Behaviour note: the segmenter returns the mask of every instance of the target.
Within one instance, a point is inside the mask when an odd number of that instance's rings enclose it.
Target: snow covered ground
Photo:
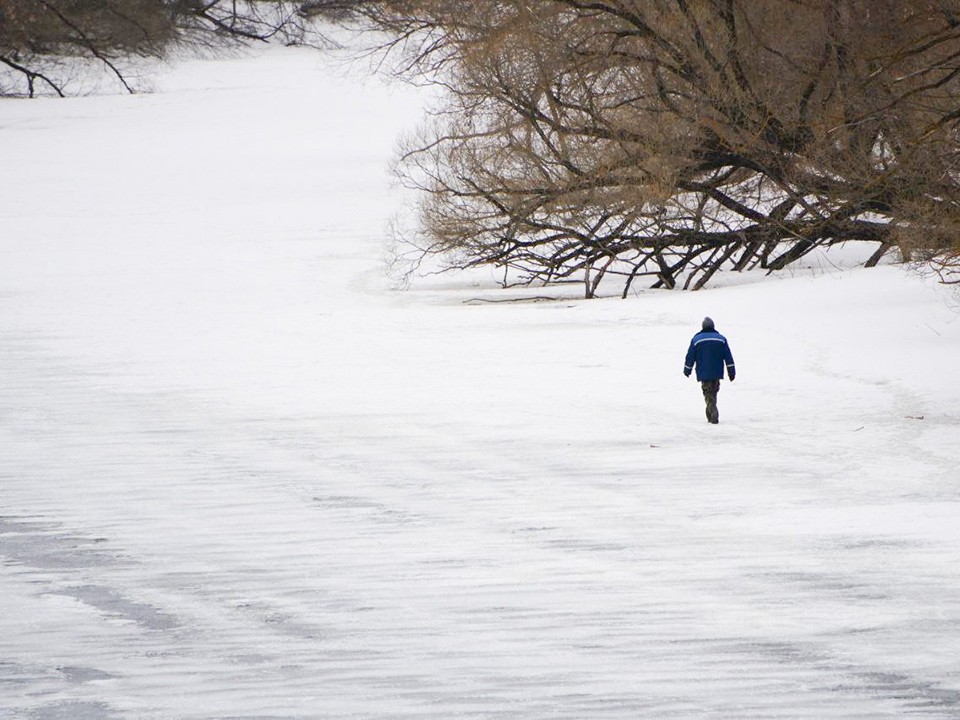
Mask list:
[[[385,172],[398,133],[417,119],[421,102],[413,91],[361,80],[315,52],[278,50],[248,58],[180,64],[158,78],[154,95],[0,102],[0,717],[33,720],[415,718],[960,718],[960,483],[954,454],[960,434],[960,313],[950,291],[895,267],[848,271],[825,262],[805,271],[693,293],[642,292],[626,300],[561,298],[550,302],[492,303],[523,294],[495,290],[487,278],[449,276],[396,292],[382,273],[385,224],[402,199]],[[685,346],[706,313],[731,340],[740,375],[720,392],[721,425],[706,424],[698,385],[680,374]]]

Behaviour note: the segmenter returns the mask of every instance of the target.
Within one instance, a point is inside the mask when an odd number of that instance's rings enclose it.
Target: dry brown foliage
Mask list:
[[[660,287],[701,288],[719,269],[784,268],[817,248],[848,242],[873,243],[872,265],[890,250],[956,265],[958,253],[957,121],[960,117],[960,4],[955,0],[511,0],[471,3],[442,0],[357,3],[353,9],[390,39],[381,47],[401,74],[446,85],[447,102],[420,136],[407,145],[400,168],[406,183],[423,191],[421,235],[412,241],[420,253],[444,255],[454,268],[493,263],[512,271],[514,282],[585,280],[589,296],[604,277],[620,276],[625,292],[639,276]]]
[[[78,65],[89,61],[106,68],[126,91],[135,91],[124,62],[131,57],[162,57],[169,48],[179,43],[190,43],[213,47],[236,42],[261,41],[278,38],[288,42],[303,42],[309,34],[299,3],[282,0],[0,0],[0,68],[8,71],[0,76],[0,96],[33,95],[47,93],[65,96],[70,78]]]

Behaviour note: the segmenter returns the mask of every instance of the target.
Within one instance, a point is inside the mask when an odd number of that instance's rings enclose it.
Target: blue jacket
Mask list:
[[[714,330],[709,331],[702,331],[693,336],[685,359],[684,374],[688,377],[696,366],[696,376],[698,381],[719,380],[724,377],[724,365],[730,380],[734,379],[736,373],[732,353],[726,338]]]

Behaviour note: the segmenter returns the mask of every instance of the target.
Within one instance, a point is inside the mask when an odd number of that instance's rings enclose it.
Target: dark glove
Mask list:
[[[685,368],[683,372],[686,377],[689,377],[691,374],[691,370],[686,368]]]
[[[728,371],[729,379],[732,383],[735,379],[736,373],[736,371],[732,369]]]

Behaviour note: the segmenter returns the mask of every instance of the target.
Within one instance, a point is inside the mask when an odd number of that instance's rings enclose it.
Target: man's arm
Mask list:
[[[724,359],[728,376],[730,381],[734,381],[736,374],[736,370],[734,361],[730,347],[728,342],[724,342]]]
[[[695,362],[695,345],[693,341],[691,341],[685,359],[685,363],[683,372],[685,376],[689,377],[693,369]]]

